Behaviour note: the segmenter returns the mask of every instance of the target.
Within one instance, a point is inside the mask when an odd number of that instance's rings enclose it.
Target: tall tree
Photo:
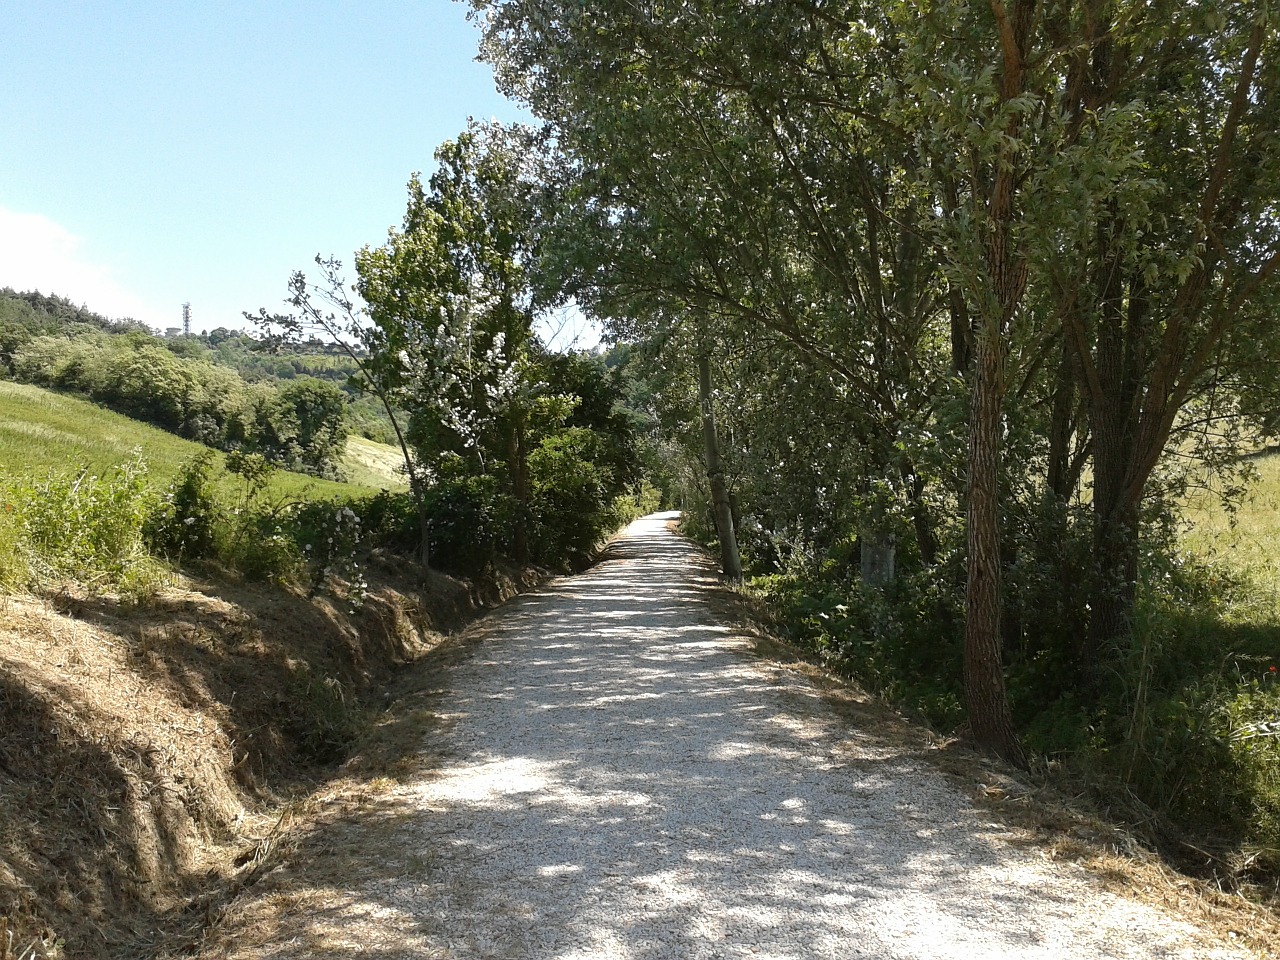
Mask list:
[[[444,143],[437,152],[438,169],[425,186],[417,176],[410,180],[408,206],[402,229],[392,230],[386,243],[358,254],[359,291],[368,304],[377,354],[397,368],[394,376],[412,396],[412,436],[426,462],[448,451],[476,458],[483,470],[502,464],[517,511],[514,548],[518,561],[528,561],[530,406],[536,387],[529,361],[535,345],[534,324],[546,303],[535,281],[542,223],[547,214],[547,182],[537,166],[543,156],[539,135],[528,127],[473,123],[455,140]]]

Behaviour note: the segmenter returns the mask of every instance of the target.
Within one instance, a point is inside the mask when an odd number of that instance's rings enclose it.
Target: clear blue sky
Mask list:
[[[240,311],[281,308],[289,272],[309,266],[316,253],[336,255],[347,263],[362,244],[379,244],[404,213],[406,181],[413,170],[431,171],[434,147],[463,129],[469,116],[521,121],[529,116],[496,93],[489,68],[475,61],[479,32],[453,0],[352,0],[217,2],[0,0],[0,285],[61,294],[111,316],[131,315],[158,328],[180,324],[182,302],[191,301],[194,329],[243,325]]]

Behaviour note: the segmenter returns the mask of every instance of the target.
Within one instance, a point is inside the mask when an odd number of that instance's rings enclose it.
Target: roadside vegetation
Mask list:
[[[440,645],[444,633],[549,572],[580,568],[617,526],[659,504],[647,484],[619,363],[547,350],[533,332],[541,307],[522,277],[532,262],[531,210],[516,209],[502,222],[514,240],[486,248],[493,235],[457,212],[529,185],[499,133],[478,128],[441,150],[457,180],[411,196],[405,231],[357,264],[370,312],[345,314],[355,326],[320,341],[301,333],[315,289],[295,278],[296,316],[265,315],[257,337],[161,337],[41,294],[0,294],[0,331],[9,380],[0,381],[0,619],[7,634],[0,663],[0,958],[145,957],[188,947],[240,886],[254,881],[325,806],[315,796],[363,795],[420,737],[381,748],[379,721],[398,673]],[[296,367],[257,362],[272,356],[301,358]],[[249,383],[238,371],[259,375],[266,366],[276,376]]]

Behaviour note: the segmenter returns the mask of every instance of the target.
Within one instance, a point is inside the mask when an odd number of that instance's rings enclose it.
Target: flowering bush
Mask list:
[[[361,519],[349,505],[329,504],[329,511],[324,523],[314,528],[314,537],[302,546],[311,574],[311,590],[312,596],[339,580],[345,585],[345,597],[354,610],[362,606],[367,597],[368,585],[357,552],[362,536]]]

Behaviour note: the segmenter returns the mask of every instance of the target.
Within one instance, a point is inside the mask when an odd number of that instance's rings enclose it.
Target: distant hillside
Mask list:
[[[278,389],[300,378],[313,378],[341,389],[344,395],[344,419],[350,431],[383,443],[392,441],[393,431],[381,404],[358,387],[358,366],[338,345],[317,340],[285,345],[255,338],[251,332],[220,327],[205,333],[161,337],[140,322],[127,318],[113,319],[63,297],[0,287],[0,377],[34,382],[40,385],[85,390],[79,384],[48,382],[22,373],[21,354],[32,352],[34,343],[44,337],[72,343],[112,343],[123,335],[132,345],[163,349],[180,361],[233,370],[245,384]],[[219,442],[189,433],[182,434],[220,447]],[[261,451],[285,463],[291,458]],[[182,430],[168,423],[156,423],[168,429]]]
[[[79,399],[29,385],[0,381],[0,470],[10,474],[33,475],[76,470],[86,466],[99,474],[127,460],[134,449],[140,449],[149,466],[156,487],[168,484],[184,463],[208,450],[203,446]],[[309,499],[372,493],[376,485],[338,483],[281,470],[273,476],[272,493],[290,496],[306,491]],[[377,479],[366,470],[366,478]]]

